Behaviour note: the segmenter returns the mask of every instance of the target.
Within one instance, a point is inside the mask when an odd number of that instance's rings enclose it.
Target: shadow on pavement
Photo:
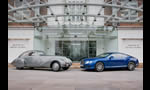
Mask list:
[[[52,71],[53,73],[53,70],[49,68],[36,68],[32,69],[28,68],[26,68],[20,70],[29,70],[38,71]],[[14,69],[12,70],[19,70],[21,69],[12,68]],[[64,71],[66,70],[61,70],[58,72]]]
[[[116,69],[104,69],[103,72],[107,72],[116,71],[130,71],[128,69],[124,68],[118,68],[120,69],[116,68],[118,69],[114,68]],[[98,72],[94,70],[83,70],[85,69],[81,70],[81,71],[88,72]],[[138,69],[133,70],[136,71]]]
[[[98,72],[94,70],[90,70],[78,69],[74,69],[62,70],[62,69],[58,72],[66,72],[73,71],[77,71],[90,72]],[[27,70],[40,71],[52,71],[53,73],[53,70],[49,68],[37,68],[31,69],[29,68],[25,68],[20,70]],[[109,72],[114,71],[112,72],[119,71],[130,71],[125,68],[120,68],[122,69],[104,69],[103,73],[104,72]],[[13,70],[17,70],[19,69],[13,68],[11,69]],[[137,71],[139,69],[136,69],[133,71]]]

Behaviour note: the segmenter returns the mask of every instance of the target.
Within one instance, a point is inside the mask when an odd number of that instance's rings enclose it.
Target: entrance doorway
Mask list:
[[[95,57],[96,55],[96,41],[56,41],[55,44],[56,45],[55,50],[55,55],[59,55],[68,57],[69,58],[73,61],[79,61],[84,58]]]

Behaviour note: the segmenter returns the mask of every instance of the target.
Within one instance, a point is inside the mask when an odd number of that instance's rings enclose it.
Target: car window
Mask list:
[[[97,56],[97,57],[101,58],[106,57],[110,55],[110,53],[104,53]]]
[[[20,59],[20,57],[29,56],[29,51],[25,51],[27,52],[23,52],[19,57]]]
[[[27,52],[23,52],[19,57],[20,59],[20,57],[29,56],[41,56],[46,55],[44,52],[40,51],[25,51]]]
[[[125,59],[127,56],[123,54],[112,54],[111,56],[115,57],[113,58],[116,59]]]
[[[33,52],[31,56],[42,56],[46,54],[44,52],[36,51],[38,52]]]

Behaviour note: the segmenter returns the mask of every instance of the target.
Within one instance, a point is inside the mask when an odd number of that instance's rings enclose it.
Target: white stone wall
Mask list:
[[[140,62],[143,62],[143,31],[142,29],[144,28],[120,28],[120,30],[118,32],[118,46],[119,52],[121,52],[126,53],[135,57],[139,59]]]
[[[31,28],[18,28],[20,27],[16,28],[17,27],[13,28],[15,27],[11,28],[12,27],[8,28],[8,63],[10,63],[23,52],[27,50],[32,50],[33,48],[33,40],[34,32],[33,30],[35,29]]]

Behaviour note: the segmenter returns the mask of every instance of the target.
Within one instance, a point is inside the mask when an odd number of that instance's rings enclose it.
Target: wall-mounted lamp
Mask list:
[[[67,5],[64,6],[67,7]]]
[[[65,13],[68,15],[69,15],[69,13]]]
[[[58,20],[59,19],[55,19],[56,23]]]
[[[68,19],[68,21],[71,21],[71,19]]]
[[[55,14],[51,13],[52,16]]]
[[[99,12],[97,15],[101,15]]]

